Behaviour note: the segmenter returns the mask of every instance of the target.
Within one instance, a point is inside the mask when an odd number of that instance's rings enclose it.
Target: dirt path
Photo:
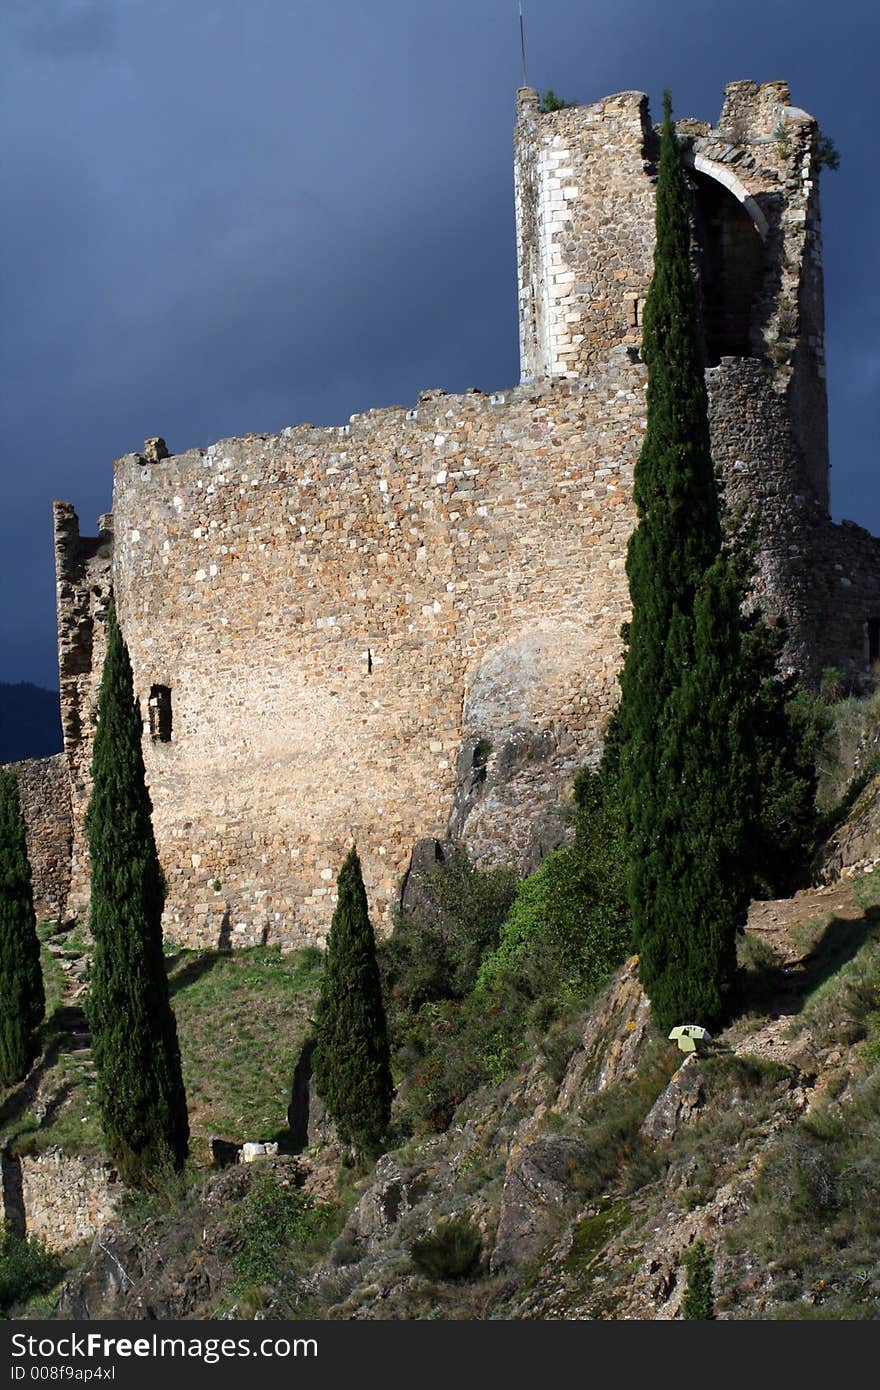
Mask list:
[[[815,983],[813,968],[816,961],[816,952],[833,922],[864,921],[867,909],[856,900],[856,885],[852,879],[843,879],[832,885],[806,889],[787,899],[754,902],[749,912],[747,931],[764,941],[773,951],[779,962],[776,987],[761,1008],[766,1017],[759,1027],[749,1030],[740,1022],[728,1031],[731,1045],[737,1054],[756,1056],[809,1069],[811,1062],[809,1040],[801,1036],[790,1037],[793,1020],[802,1009],[805,997]]]

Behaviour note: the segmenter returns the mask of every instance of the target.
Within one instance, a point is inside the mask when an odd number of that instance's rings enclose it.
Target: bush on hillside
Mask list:
[[[7,1232],[0,1234],[0,1311],[5,1313],[14,1306],[25,1302],[37,1294],[46,1293],[57,1284],[63,1272],[62,1262],[57,1255],[49,1251],[39,1240],[19,1238]]]
[[[464,848],[457,848],[427,879],[417,913],[399,915],[392,936],[378,947],[384,989],[392,1012],[397,1015],[416,1011],[425,1003],[465,997],[473,987],[482,958],[494,946],[516,891],[516,874],[506,867],[485,872],[472,867]]]

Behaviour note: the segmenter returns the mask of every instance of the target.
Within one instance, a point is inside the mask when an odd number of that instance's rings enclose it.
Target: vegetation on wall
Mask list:
[[[447,940],[454,941],[469,970],[456,978],[445,967],[433,974],[417,948],[426,927],[430,960],[431,927],[422,912],[400,923],[382,953],[389,990],[391,1030],[400,1085],[402,1119],[416,1129],[443,1130],[457,1107],[477,1086],[499,1082],[539,1046],[553,1054],[556,1040],[631,948],[631,931],[625,887],[621,810],[611,758],[597,774],[584,769],[576,779],[576,832],[572,844],[552,854],[513,891],[512,876],[496,871],[483,874],[469,865],[462,851],[436,873],[435,896],[445,903]]]
[[[111,608],[106,655],[100,689],[92,768],[93,788],[86,819],[91,867],[90,925],[94,940],[89,1011],[98,1084],[98,1099],[106,1142],[125,1182],[147,1185],[165,1167],[180,1169],[187,1155],[189,1129],[175,1019],[170,1004],[163,952],[161,923],[164,889],[153,833],[141,745],[141,717],[134,697],[131,663]]]
[[[27,855],[25,827],[21,811],[17,776],[12,770],[0,768],[0,1086],[10,1086],[23,1079],[37,1051],[36,1031],[43,1017],[45,1002],[33,900],[30,868]]]
[[[501,933],[497,949],[485,957],[478,978],[479,990],[487,992],[543,976],[548,988],[556,982],[587,998],[602,983],[626,955],[631,943],[630,919],[625,886],[625,852],[622,816],[615,759],[607,755],[599,772],[582,769],[574,785],[577,808],[576,835],[572,844],[547,856],[539,870],[521,883]]]
[[[569,102],[557,96],[552,88],[548,88],[541,97],[540,110],[545,113],[550,113],[562,109],[570,108],[574,103]]]

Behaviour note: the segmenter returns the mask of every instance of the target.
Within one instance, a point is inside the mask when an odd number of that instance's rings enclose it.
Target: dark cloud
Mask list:
[[[8,36],[21,52],[66,61],[80,57],[103,54],[113,47],[115,41],[117,13],[122,0],[36,0],[7,0],[7,20]]]
[[[0,107],[4,131],[5,261],[2,369],[6,388],[0,680],[55,680],[51,508],[54,495],[73,500],[87,530],[109,505],[113,458],[161,432],[177,450],[250,430],[273,430],[298,421],[338,422],[371,405],[412,402],[422,387],[509,386],[518,374],[511,145],[514,90],[521,78],[516,0],[455,0],[429,7],[403,0],[247,0],[13,0],[0,19],[7,58]],[[880,487],[877,482],[876,236],[880,197],[873,175],[872,96],[880,16],[852,0],[837,4],[832,25],[820,0],[741,0],[731,24],[731,4],[622,0],[602,13],[578,0],[526,0],[529,80],[584,101],[627,87],[648,90],[655,111],[668,84],[678,112],[715,117],[727,79],[789,77],[795,102],[815,111],[842,151],[842,170],[824,178],[834,509],[880,529]]]

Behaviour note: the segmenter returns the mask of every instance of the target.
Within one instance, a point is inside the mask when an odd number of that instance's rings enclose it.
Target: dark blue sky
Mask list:
[[[72,500],[88,533],[111,503],[112,459],[162,433],[173,452],[250,431],[272,431],[303,420],[332,424],[372,405],[413,402],[421,388],[507,387],[518,375],[511,146],[520,61],[516,0],[71,0],[5,0],[0,25],[4,57],[0,113],[4,135],[2,372],[4,385],[0,679],[56,684],[51,501]],[[880,8],[855,0],[620,1],[601,7],[574,0],[525,0],[530,84],[585,102],[624,88],[646,90],[657,118],[663,86],[672,88],[676,114],[716,119],[726,80],[788,78],[794,103],[815,113],[842,153],[840,172],[823,174],[833,511],[880,531],[880,484],[877,479],[880,291],[880,199],[874,150]]]

